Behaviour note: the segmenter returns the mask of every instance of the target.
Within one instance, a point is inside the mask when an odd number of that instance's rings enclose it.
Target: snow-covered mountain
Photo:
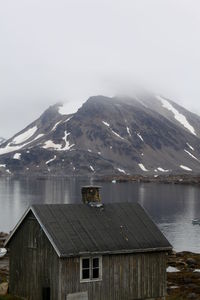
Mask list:
[[[200,173],[200,117],[190,112],[174,102],[159,95],[148,94],[136,97],[116,97],[112,98],[101,96],[91,97],[76,111],[72,113],[68,106],[55,105],[46,110],[39,118],[24,129],[3,143],[0,147],[0,171],[17,174],[79,175],[128,174],[141,174],[145,175],[162,174]]]

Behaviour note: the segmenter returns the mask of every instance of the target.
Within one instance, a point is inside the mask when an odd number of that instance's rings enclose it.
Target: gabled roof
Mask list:
[[[18,228],[25,218],[29,211],[32,211],[37,220],[57,253],[59,257],[77,256],[91,254],[107,254],[128,253],[154,251],[165,251],[173,249],[171,245],[145,211],[139,204],[129,203],[111,203],[105,204],[101,207],[91,207],[90,205],[78,204],[48,204],[34,205],[29,209],[15,228],[6,242],[7,246]]]

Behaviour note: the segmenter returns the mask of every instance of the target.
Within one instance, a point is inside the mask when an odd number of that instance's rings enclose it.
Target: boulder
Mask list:
[[[187,258],[186,263],[191,266],[192,264],[193,266],[197,264],[196,260],[192,258]]]
[[[197,298],[197,294],[195,293],[189,293],[187,296],[188,299],[196,299]]]

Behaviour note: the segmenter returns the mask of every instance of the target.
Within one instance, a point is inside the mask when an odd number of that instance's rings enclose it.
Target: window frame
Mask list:
[[[80,257],[80,282],[82,283],[86,282],[90,282],[101,281],[102,279],[102,256],[93,256],[91,257]],[[83,260],[85,259],[89,259],[89,278],[84,279],[82,278],[83,264]],[[93,278],[93,269],[97,269],[98,268],[93,268],[93,259],[96,259],[94,258],[98,258],[99,262],[99,268],[98,266],[99,272],[99,277],[97,278]]]

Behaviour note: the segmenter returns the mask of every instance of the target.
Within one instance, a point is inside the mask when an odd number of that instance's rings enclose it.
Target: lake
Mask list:
[[[102,202],[139,202],[146,210],[177,251],[186,250],[200,253],[200,225],[192,225],[191,219],[200,217],[200,187],[189,185],[150,183],[113,183],[103,182],[97,184],[102,186],[101,192]],[[28,207],[34,203],[77,203],[81,202],[81,194],[80,192],[81,186],[92,183],[88,180],[82,180],[74,178],[68,179],[53,178],[51,179],[36,179],[30,178],[24,179],[0,178],[0,231],[9,232],[17,222]]]

